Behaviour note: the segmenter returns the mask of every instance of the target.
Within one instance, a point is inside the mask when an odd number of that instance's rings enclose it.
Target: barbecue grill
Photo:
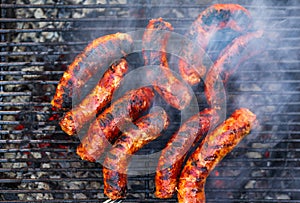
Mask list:
[[[100,164],[83,161],[76,155],[76,148],[80,141],[77,137],[69,137],[59,128],[58,119],[62,114],[52,109],[50,103],[57,84],[65,69],[90,41],[103,35],[118,32],[127,32],[144,29],[151,18],[162,17],[172,24],[176,33],[183,34],[199,13],[213,3],[232,3],[228,1],[156,1],[145,0],[141,1],[129,0],[65,0],[3,0],[1,4],[0,34],[1,39],[0,68],[0,202],[101,202],[108,200],[103,193],[102,169]],[[228,116],[236,107],[247,107],[257,113],[260,124],[259,128],[255,130],[232,151],[216,168],[209,177],[206,187],[207,202],[300,202],[300,194],[300,66],[299,47],[300,26],[299,22],[300,2],[287,0],[281,1],[274,0],[258,1],[245,1],[233,1],[249,9],[253,15],[255,27],[264,29],[271,39],[267,51],[242,64],[226,85],[228,102]],[[154,197],[154,174],[129,175],[128,196],[123,202],[177,202],[176,198],[161,200]],[[213,41],[219,46],[210,46],[208,53],[214,59],[216,51],[222,46],[223,39],[216,36]],[[159,139],[141,150],[140,154],[152,153],[156,146],[161,146],[163,141]],[[156,163],[149,158],[147,165],[134,165],[135,170],[154,167]],[[139,67],[140,58],[131,62],[131,67]],[[201,98],[201,89],[194,88],[194,93]],[[171,135],[175,128],[166,133]],[[135,54],[131,58],[137,58]]]

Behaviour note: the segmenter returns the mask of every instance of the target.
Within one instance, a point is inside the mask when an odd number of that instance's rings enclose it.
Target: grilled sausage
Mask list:
[[[52,106],[58,109],[69,109],[72,103],[72,98],[76,98],[80,96],[81,89],[91,77],[99,76],[99,79],[110,65],[110,64],[131,52],[133,48],[133,42],[129,34],[123,33],[117,33],[115,34],[107,35],[96,39],[87,46],[82,53],[77,56],[73,62],[69,65],[67,69],[64,73],[57,87],[54,97],[51,102]]]
[[[178,199],[180,203],[205,203],[205,191],[204,191],[206,179],[209,174],[222,159],[248,134],[249,134],[251,129],[254,125],[256,120],[256,116],[252,112],[244,108],[242,108],[235,111],[231,116],[215,129],[207,135],[200,145],[192,154],[188,159],[181,173],[178,186]]]
[[[225,93],[224,89],[222,85],[222,78],[219,77],[222,72],[226,72],[228,73],[233,70],[233,67],[235,67],[239,64],[239,60],[244,60],[243,56],[245,55],[244,50],[246,50],[246,56],[249,52],[259,53],[262,49],[258,48],[260,47],[259,43],[256,47],[257,50],[249,49],[249,45],[253,42],[262,37],[263,33],[262,31],[258,31],[254,32],[248,33],[237,38],[230,44],[222,50],[219,57],[213,65],[209,70],[205,78],[205,94],[207,99],[207,103],[212,107],[216,107],[221,106],[224,101],[225,97]]]
[[[157,109],[152,111],[147,115],[142,117],[135,122],[135,127],[129,129],[122,134],[113,145],[109,152],[107,154],[103,166],[104,192],[109,198],[114,200],[126,197],[127,183],[127,170],[131,155],[135,153],[139,150],[145,145],[155,139],[160,135],[162,130],[166,129],[169,123],[167,113],[162,109]]]
[[[156,192],[155,193],[156,197],[161,198],[171,198],[174,194],[177,186],[180,173],[181,169],[182,169],[184,160],[188,151],[192,145],[198,142],[208,131],[211,127],[216,125],[219,119],[219,115],[215,109],[204,109],[204,110],[189,118],[171,138],[168,142],[166,146],[162,151],[161,155],[158,162],[155,179]]]
[[[93,119],[99,111],[103,109],[111,100],[112,96],[114,92],[119,86],[122,79],[124,75],[128,70],[128,64],[125,59],[121,59],[121,60],[114,63],[110,67],[104,74],[102,78],[98,83],[94,89],[74,108],[66,113],[60,121],[60,125],[63,131],[69,135],[73,135],[82,128],[84,124]]]
[[[182,57],[184,58],[179,60],[178,67],[180,73],[184,80],[191,85],[195,85],[199,83],[205,74],[207,69],[202,60],[205,58],[205,50],[210,40],[215,33],[220,30],[225,28],[229,28],[233,30],[241,33],[247,31],[252,25],[251,21],[251,16],[249,12],[243,7],[237,4],[216,4],[211,6],[202,12],[192,24],[189,30],[185,35],[186,38],[192,41],[194,46],[186,46],[182,51]]]
[[[176,77],[174,75],[170,69],[165,67],[161,65],[158,69],[155,74],[157,76],[153,83],[154,88],[165,101],[171,106],[179,110],[183,110],[184,109],[189,105],[192,98],[192,92],[189,88],[187,84]]]
[[[170,71],[167,59],[166,47],[168,43],[170,32],[165,32],[174,30],[170,23],[166,22],[161,18],[156,19],[151,19],[143,35],[143,49],[142,51],[145,63],[145,65],[160,65],[156,73],[150,72],[148,78],[153,78],[153,84],[154,88],[167,103],[173,107],[180,110],[184,109],[190,102],[192,97],[191,92],[188,88],[186,84],[181,81]]]
[[[170,36],[170,31],[174,31],[172,25],[168,22],[165,21],[161,18],[157,18],[159,19],[154,19],[150,20],[143,35],[142,41],[143,45],[143,49],[142,52],[144,60],[145,65],[158,65],[160,64],[164,66],[164,67],[168,67],[167,55],[166,51],[166,47],[168,43],[168,40]],[[156,51],[159,50],[161,51]]]
[[[127,121],[135,120],[143,112],[149,108],[152,102],[154,97],[154,93],[152,89],[148,87],[143,87],[136,90],[132,90],[128,92],[122,97],[112,103],[112,105],[103,111],[90,126],[86,134],[77,149],[77,153],[83,160],[87,160],[93,162],[99,159],[108,146],[116,139],[120,130],[119,128],[125,126]]]

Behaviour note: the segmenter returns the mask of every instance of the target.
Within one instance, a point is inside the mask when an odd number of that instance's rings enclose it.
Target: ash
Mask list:
[[[63,133],[58,125],[58,120],[62,113],[52,110],[50,103],[59,80],[66,68],[91,40],[103,35],[118,32],[127,32],[140,28],[145,28],[149,19],[160,17],[170,19],[177,33],[183,34],[200,12],[216,1],[166,1],[106,0],[12,0],[2,2],[8,5],[22,5],[18,7],[11,6],[1,11],[5,18],[14,20],[6,22],[1,21],[1,29],[10,31],[6,33],[1,32],[1,98],[0,151],[0,202],[16,201],[25,202],[35,201],[52,202],[74,201],[81,202],[101,202],[107,199],[103,193],[103,182],[101,165],[80,160],[76,153],[76,148],[79,143],[78,137],[70,137]],[[274,36],[279,35],[279,39],[270,46],[267,53],[242,64],[237,73],[231,77],[228,86],[228,113],[239,107],[254,109],[260,120],[260,126],[249,135],[233,152],[228,155],[210,175],[206,188],[208,202],[296,202],[300,200],[299,139],[300,124],[299,107],[300,76],[299,65],[299,46],[295,46],[299,41],[298,4],[293,5],[288,1],[275,1],[267,0],[264,5],[256,5],[254,1],[244,1],[239,3],[254,12],[267,14],[267,16],[253,15],[258,22],[256,26],[261,26]],[[129,193],[126,202],[157,202],[153,194],[155,188],[153,180],[154,174],[144,176],[129,176]],[[223,46],[216,44],[210,50],[212,59],[216,50]],[[138,167],[155,167],[156,161],[150,160],[147,166]],[[270,24],[263,23],[266,19],[270,20]],[[152,152],[150,147],[143,152]],[[170,133],[176,131],[175,126]],[[26,7],[29,3],[33,7]],[[175,198],[169,201],[176,202]],[[160,144],[158,140],[154,145]]]

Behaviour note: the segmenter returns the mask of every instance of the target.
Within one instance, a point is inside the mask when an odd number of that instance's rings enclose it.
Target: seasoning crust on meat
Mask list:
[[[159,159],[155,179],[155,183],[156,189],[155,193],[156,197],[161,198],[171,198],[175,194],[180,172],[183,166],[183,162],[189,149],[201,139],[209,130],[211,128],[216,125],[219,119],[219,115],[215,109],[204,109],[204,110],[191,117],[184,122],[181,126],[179,130],[171,137],[166,146],[162,151],[161,155]]]
[[[147,87],[143,87],[136,90],[132,90],[128,92],[122,97],[112,103],[112,105],[103,111],[90,126],[87,132],[81,141],[81,144],[77,148],[77,154],[84,160],[94,162],[100,158],[110,144],[113,143],[118,136],[120,131],[120,127],[125,128],[128,122],[131,122],[139,117],[142,113],[148,109],[152,103],[154,97],[154,93],[152,88]]]
[[[127,130],[119,137],[110,150],[107,154],[105,160],[103,164],[104,192],[109,198],[114,200],[126,197],[127,185],[127,171],[128,163],[130,160],[131,155],[135,154],[139,150],[145,145],[160,136],[162,131],[168,127],[169,123],[168,117],[166,113],[163,109],[157,109],[150,112],[150,113],[142,117],[135,122],[135,127]]]
[[[95,118],[97,113],[101,111],[104,107],[110,103],[114,92],[119,86],[122,79],[124,75],[128,69],[128,64],[125,59],[121,59],[113,64],[111,66],[105,73],[94,89],[75,107],[66,113],[60,121],[60,125],[63,131],[69,135],[73,135],[77,132],[82,128],[84,124],[90,121]]]
[[[237,32],[243,33],[249,29],[252,25],[252,18],[248,10],[241,6],[237,4],[214,4],[203,11],[192,24],[185,37],[193,42],[192,46],[187,46],[183,47],[182,51],[182,55],[183,59],[179,60],[178,67],[180,73],[182,77],[185,81],[191,85],[195,85],[199,83],[205,75],[209,67],[206,67],[202,60],[205,58],[205,52],[210,40],[218,30],[229,28]]]
[[[83,52],[76,57],[74,61],[70,64],[57,85],[56,92],[51,102],[52,106],[59,110],[64,109],[70,109],[72,102],[72,98],[80,98],[82,88],[87,82],[91,77],[100,76],[105,72],[112,63],[131,52],[133,48],[133,41],[130,35],[125,33],[114,33],[116,34],[106,35],[98,38],[94,40],[85,48]]]
[[[209,174],[215,167],[227,154],[233,150],[236,145],[248,134],[255,124],[256,120],[256,116],[250,110],[243,108],[237,110],[226,120],[205,137],[198,148],[196,149],[188,159],[181,173],[178,186],[178,191],[177,196],[180,203],[205,203],[205,193],[204,189],[207,178]]]
[[[169,31],[174,30],[170,23],[166,22],[161,18],[150,20],[146,30],[143,35],[143,49],[142,51],[145,63],[145,65],[159,65],[155,73],[151,72],[146,76],[153,79],[153,84],[154,88],[165,101],[171,106],[179,110],[183,110],[185,108],[189,105],[192,98],[192,94],[187,85],[179,78],[174,76],[168,65],[167,57],[166,48],[170,34],[170,32],[161,32],[164,31]],[[146,47],[155,47],[156,51],[148,51]]]
[[[260,29],[259,31],[253,32],[248,33],[237,38],[231,43],[226,47],[224,49],[221,53],[219,57],[213,65],[209,70],[205,78],[205,94],[208,104],[212,107],[219,107],[226,102],[225,99],[226,95],[225,94],[224,87],[218,83],[223,84],[223,80],[220,77],[222,73],[227,74],[226,78],[237,68],[235,64],[239,64],[239,60],[244,60],[242,54],[245,49],[249,49],[249,44],[254,41],[254,42],[262,37],[263,33]],[[262,49],[258,49],[258,45],[256,50],[250,50],[255,54],[259,53]]]

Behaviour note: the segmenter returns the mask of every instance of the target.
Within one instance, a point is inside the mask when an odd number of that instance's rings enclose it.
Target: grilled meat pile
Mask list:
[[[158,198],[172,198],[177,192],[178,202],[205,202],[205,195],[204,190],[206,179],[215,166],[251,131],[256,122],[256,115],[248,109],[244,108],[236,109],[231,116],[224,120],[221,115],[226,99],[226,91],[224,87],[230,76],[236,71],[242,62],[260,53],[263,49],[253,49],[253,43],[262,39],[263,31],[253,29],[250,11],[241,6],[236,4],[215,4],[203,11],[191,25],[184,38],[193,42],[187,46],[182,42],[177,42],[182,55],[174,69],[169,65],[167,48],[173,29],[172,25],[161,18],[150,20],[144,32],[142,39],[142,53],[145,66],[155,66],[155,73],[151,68],[145,69],[145,80],[152,81],[146,86],[126,91],[121,97],[113,100],[113,95],[120,87],[129,70],[127,57],[133,50],[135,40],[130,34],[118,33],[101,37],[92,41],[67,69],[60,80],[52,102],[54,108],[65,112],[59,123],[63,131],[71,136],[80,133],[84,125],[89,125],[77,149],[77,154],[84,160],[93,162],[103,160],[104,193],[111,199],[126,198],[127,182],[127,169],[131,156],[148,143],[161,136],[168,127],[170,122],[167,109],[156,108],[152,106],[156,97],[162,98],[168,106],[180,111],[190,107],[192,98],[192,90],[190,86],[194,86],[203,81],[208,108],[203,109],[186,119],[178,129],[171,137],[162,151],[158,163],[155,178],[156,189],[155,194]],[[204,58],[206,49],[212,37],[217,31],[224,29],[229,29],[237,35],[220,53],[216,60],[209,67]],[[72,108],[72,99],[79,97],[85,85],[92,78],[97,78],[98,82],[88,95]]]

